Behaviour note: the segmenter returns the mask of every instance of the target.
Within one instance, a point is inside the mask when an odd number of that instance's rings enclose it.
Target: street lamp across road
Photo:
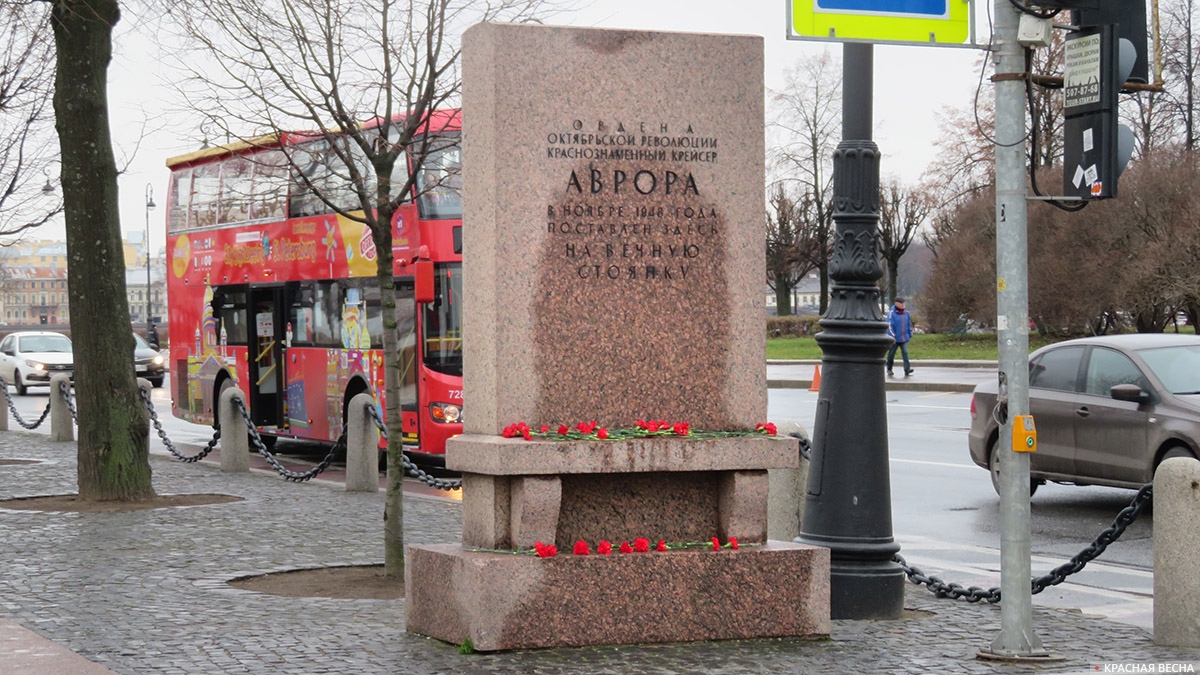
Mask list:
[[[145,238],[144,242],[146,259],[146,324],[147,338],[149,339],[152,318],[151,305],[151,259],[150,236],[150,213],[156,206],[153,197],[153,185],[148,183],[145,189]]]

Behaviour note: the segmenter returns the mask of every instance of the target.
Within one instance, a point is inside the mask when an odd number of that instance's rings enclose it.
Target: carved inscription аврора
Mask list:
[[[724,266],[728,220],[719,199],[719,140],[682,121],[585,122],[571,119],[559,130],[547,130],[546,158],[556,183],[546,189],[545,226],[536,293],[536,361],[541,388],[538,407],[547,417],[530,423],[566,423],[594,419],[608,425],[631,425],[638,419],[683,418],[698,427],[716,429],[731,426],[733,418],[722,406],[719,394],[728,369],[730,296]]]

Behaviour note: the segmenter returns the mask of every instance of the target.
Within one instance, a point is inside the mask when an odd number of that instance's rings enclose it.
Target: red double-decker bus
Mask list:
[[[348,401],[360,392],[372,393],[384,411],[383,317],[377,280],[376,251],[368,226],[331,210],[313,191],[338,204],[356,205],[354,192],[323,164],[334,161],[325,140],[311,136],[285,134],[196,151],[166,161],[171,170],[167,214],[167,280],[173,413],[195,423],[213,424],[215,404],[224,388],[237,386],[245,393],[252,420],[268,443],[279,437],[332,441],[342,434]],[[425,128],[438,130],[418,171],[412,194],[402,203],[392,224],[402,389],[400,402],[404,448],[419,461],[438,464],[448,438],[462,432],[461,227],[459,112],[437,112]],[[433,263],[435,293],[432,302],[418,303],[413,292],[417,253]],[[395,184],[404,185],[409,157],[397,161]]]

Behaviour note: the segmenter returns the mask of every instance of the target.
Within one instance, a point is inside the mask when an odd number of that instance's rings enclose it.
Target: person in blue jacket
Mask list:
[[[887,314],[888,335],[894,339],[894,344],[890,347],[887,357],[887,376],[893,376],[893,366],[895,354],[898,348],[901,352],[904,368],[904,373],[906,377],[912,374],[907,344],[911,339],[913,332],[913,327],[911,316],[905,309],[905,299],[897,297],[894,302],[894,306]]]

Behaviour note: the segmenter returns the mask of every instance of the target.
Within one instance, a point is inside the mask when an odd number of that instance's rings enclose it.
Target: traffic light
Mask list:
[[[1117,197],[1117,179],[1133,153],[1133,134],[1129,128],[1118,123],[1118,96],[1137,57],[1135,49],[1129,41],[1120,39],[1114,26],[1102,25],[1069,32],[1066,38],[1064,62],[1064,194],[1090,200]]]
[[[1148,82],[1147,21],[1146,5],[1144,0],[1103,0],[1097,8],[1079,7],[1074,13],[1073,23],[1077,26],[1085,27],[1107,25],[1116,25],[1117,38],[1130,41],[1136,53],[1136,59],[1127,80],[1143,83]]]
[[[1092,27],[1104,25],[1117,25],[1117,36],[1130,42],[1136,51],[1137,59],[1128,79],[1143,83],[1148,82],[1147,22],[1146,1],[1142,0],[1032,0],[1026,3],[1043,8],[1069,10],[1073,11],[1072,24],[1081,27]]]

